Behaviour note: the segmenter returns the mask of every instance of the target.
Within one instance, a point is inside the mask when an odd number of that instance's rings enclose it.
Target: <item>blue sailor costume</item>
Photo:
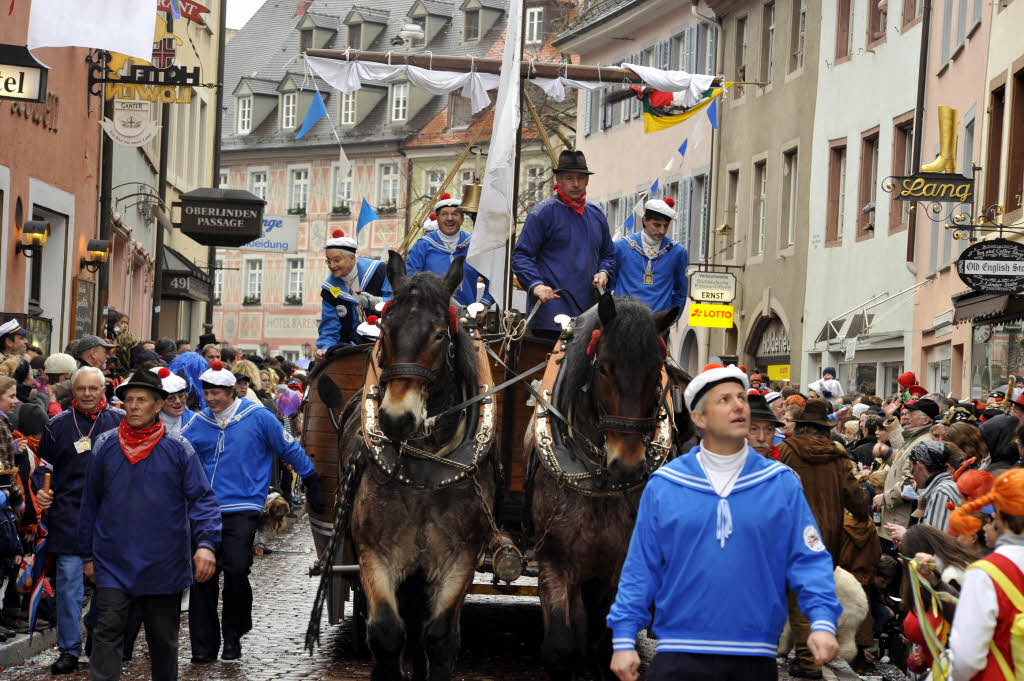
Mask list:
[[[386,277],[386,267],[378,260],[359,257],[356,263],[354,290],[342,279],[329,275],[321,286],[322,314],[318,330],[317,349],[325,351],[337,345],[347,345],[361,342],[355,329],[366,319],[366,312],[362,309],[356,294],[363,291],[386,300],[392,296],[390,285]],[[325,248],[339,248],[355,255],[357,245],[355,240],[344,236],[343,232],[336,230],[333,238],[329,239]]]
[[[459,232],[457,245],[453,250],[444,244],[440,236],[440,230],[435,230],[418,239],[410,250],[407,259],[407,271],[410,275],[417,272],[429,271],[443,276],[447,271],[452,261],[457,257],[467,255],[472,235],[464,231]],[[466,306],[476,301],[479,272],[466,262],[464,268],[464,280],[453,296],[460,305]],[[482,302],[489,307],[495,302],[489,291],[489,285],[485,289]]]
[[[615,247],[617,271],[614,287],[614,294],[633,296],[641,300],[654,312],[685,306],[688,284],[686,269],[688,265],[688,255],[686,249],[668,237],[663,238],[658,251],[653,257],[649,257],[644,251],[640,232],[615,240]]]

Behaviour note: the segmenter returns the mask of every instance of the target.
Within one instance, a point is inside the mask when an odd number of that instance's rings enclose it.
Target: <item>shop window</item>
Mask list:
[[[982,324],[974,325],[972,330],[971,379],[971,398],[985,400],[991,392],[1007,384],[1009,376],[1020,374],[1024,365],[1024,323],[1017,321],[1005,324]]]

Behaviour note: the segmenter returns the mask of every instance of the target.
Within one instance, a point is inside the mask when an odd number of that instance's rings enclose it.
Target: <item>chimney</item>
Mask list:
[[[300,17],[304,15],[314,0],[297,0],[297,5],[296,10],[295,17]]]

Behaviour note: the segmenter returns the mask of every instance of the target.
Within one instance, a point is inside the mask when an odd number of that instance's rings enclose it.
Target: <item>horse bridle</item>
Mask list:
[[[392,380],[399,379],[423,381],[429,387],[436,382],[441,373],[441,367],[434,369],[418,362],[393,363],[381,371],[378,381],[381,386]],[[449,307],[448,327],[446,332],[444,352],[446,356],[445,365],[449,370],[453,369],[454,356],[455,352],[454,335],[457,331],[457,320],[453,305]],[[401,299],[423,299],[420,295],[411,294],[394,298],[387,302],[381,313],[382,318],[387,311],[391,304]],[[378,365],[382,364],[383,342],[380,346],[380,355],[378,359]],[[386,332],[382,326],[382,336]]]
[[[598,431],[602,433],[611,432],[640,435],[648,438],[653,434],[662,418],[661,412],[667,391],[667,386],[659,391],[661,393],[655,403],[653,415],[646,417],[631,417],[609,413],[597,395],[594,395],[594,400],[598,410]],[[588,389],[594,385],[594,374],[596,370],[599,352],[599,339],[594,339],[590,375],[587,382]],[[665,364],[664,358],[658,366],[658,373],[661,374]]]

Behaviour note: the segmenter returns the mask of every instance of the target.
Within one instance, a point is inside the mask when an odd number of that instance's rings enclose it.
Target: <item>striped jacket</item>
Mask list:
[[[960,504],[961,497],[958,487],[948,472],[942,472],[933,476],[920,493],[920,497],[925,501],[925,514],[922,522],[938,529],[943,532],[947,531],[950,512],[946,502],[951,502],[957,508]]]

